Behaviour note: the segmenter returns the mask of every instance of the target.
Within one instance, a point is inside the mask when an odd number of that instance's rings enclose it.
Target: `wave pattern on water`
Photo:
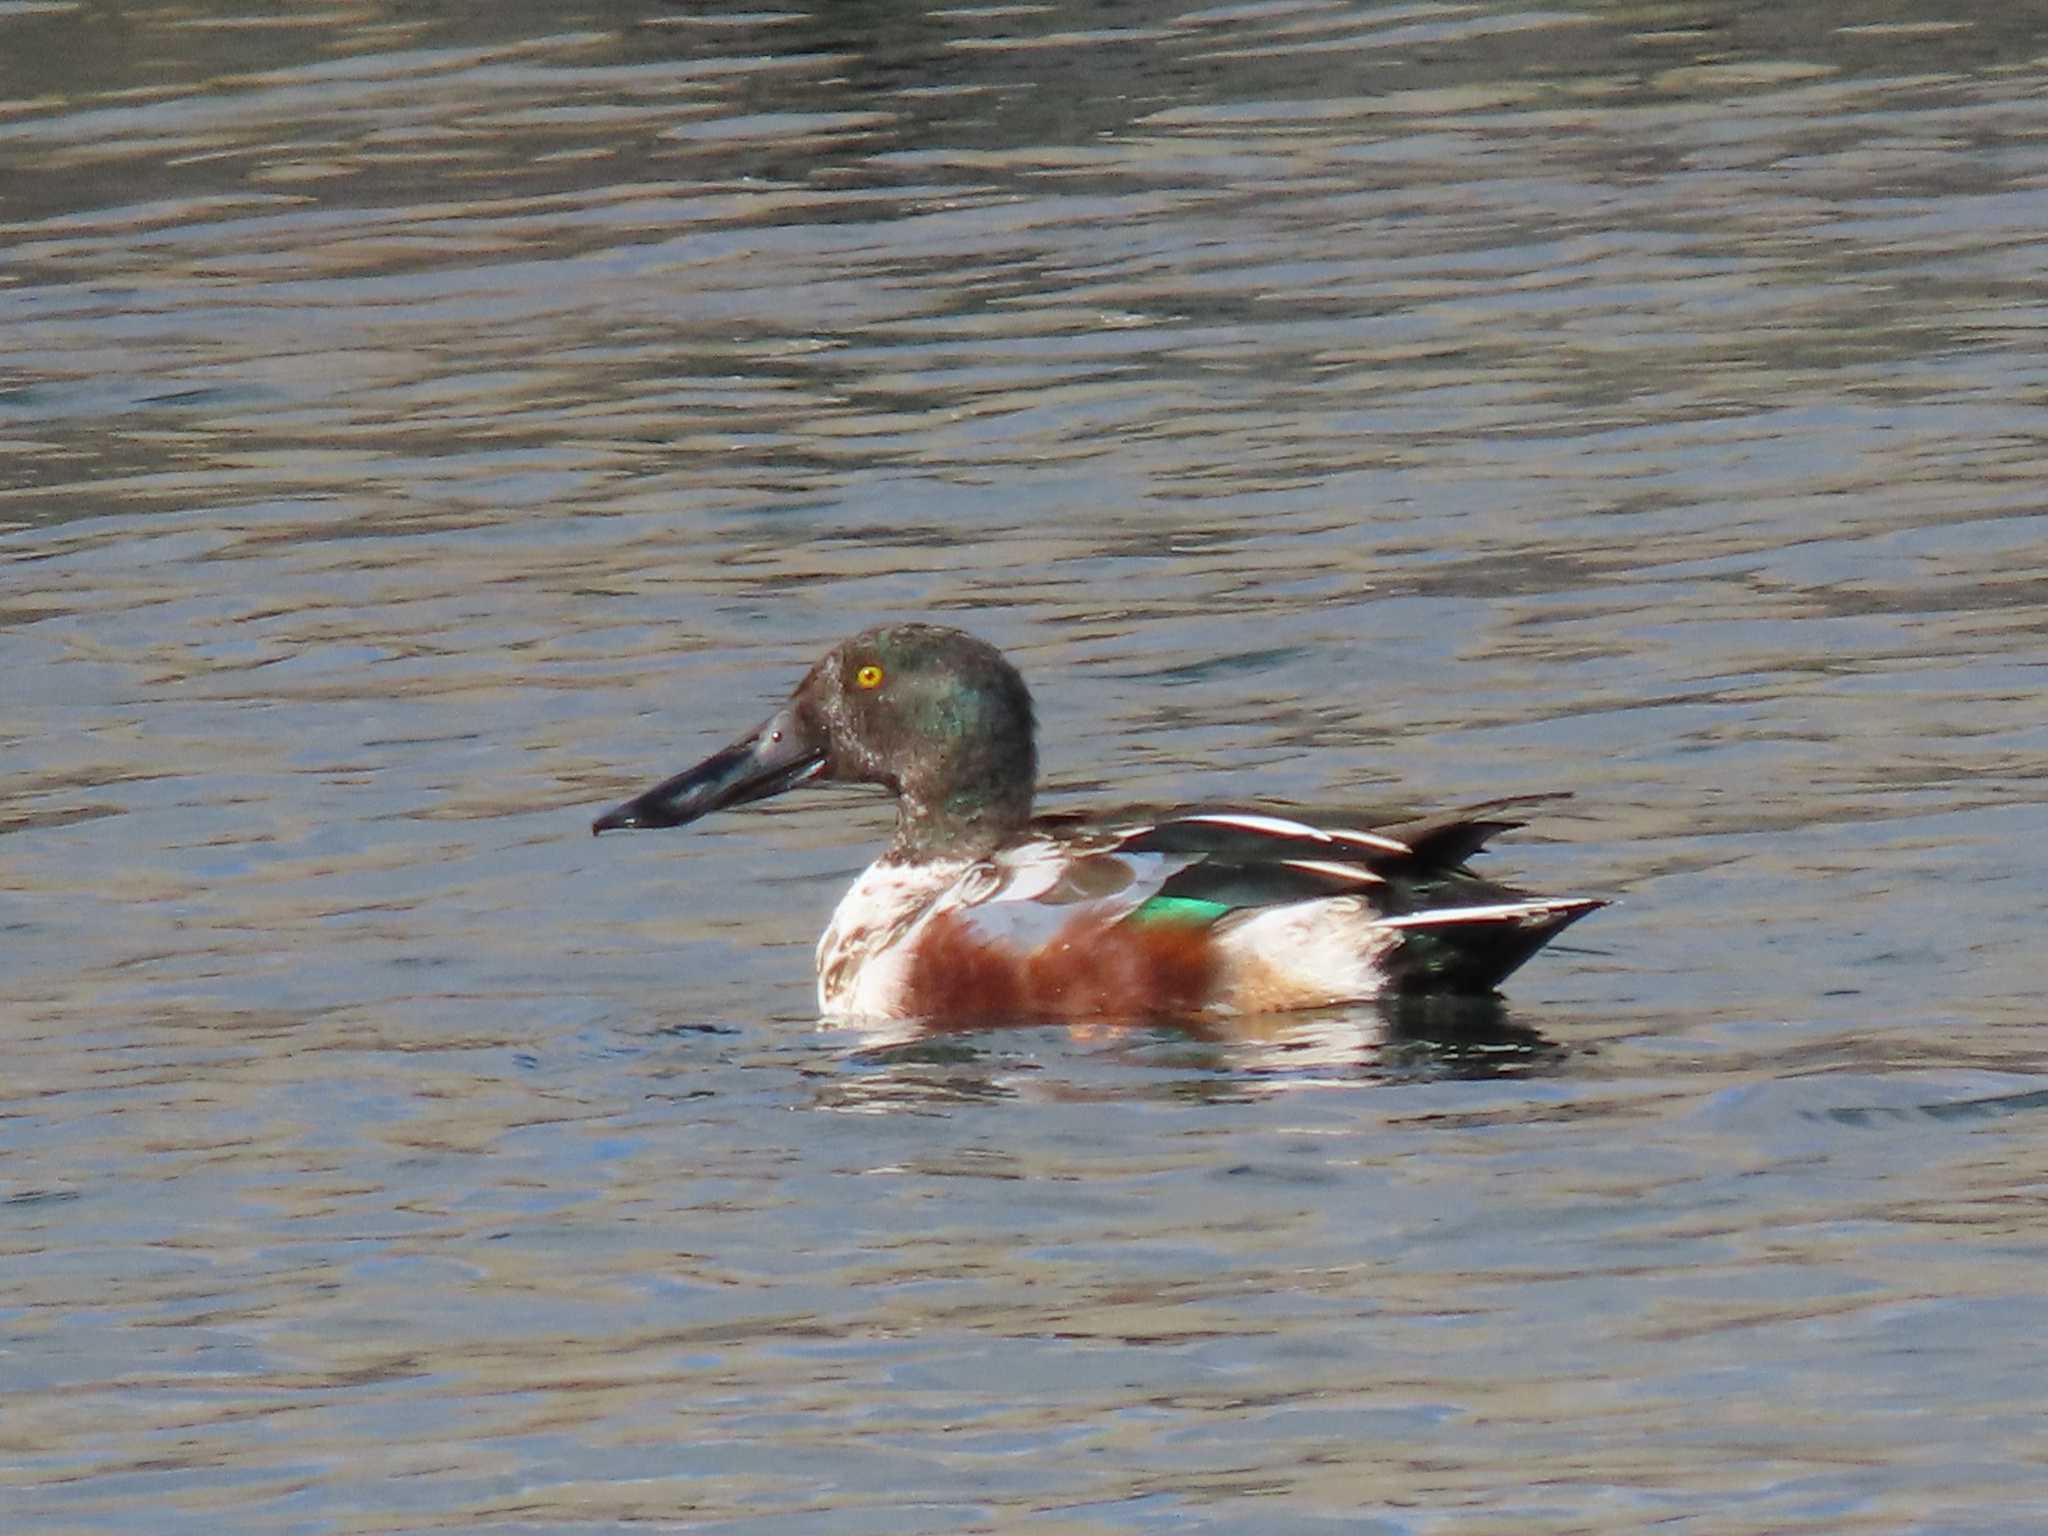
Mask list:
[[[118,1530],[553,1530],[641,1521],[723,1530],[1424,1531],[1460,1517],[1523,1531],[2014,1530],[2038,1525],[2039,985],[2048,519],[2042,514],[2048,36],[2025,7],[1633,9],[1295,0],[1206,7],[396,8],[366,0],[278,12],[204,0],[175,8],[0,4],[0,632],[8,661],[0,822],[0,1241],[8,1260],[0,1501],[11,1525]],[[839,887],[886,830],[876,799],[816,793],[667,836],[591,842],[589,812],[755,721],[827,640],[904,613],[962,622],[1012,650],[1038,690],[1054,801],[1436,803],[1568,788],[1577,798],[1490,859],[1536,885],[1623,898],[1519,976],[1506,1011],[1459,1019],[1354,1010],[1236,1033],[1010,1031],[904,1042],[816,1025],[809,949]]]

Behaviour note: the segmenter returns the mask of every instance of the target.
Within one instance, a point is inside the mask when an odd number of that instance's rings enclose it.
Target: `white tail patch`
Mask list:
[[[1586,912],[1607,904],[1599,899],[1575,898],[1574,899],[1534,900],[1439,909],[1379,919],[1379,927],[1404,928],[1465,924],[1479,925],[1532,920]]]

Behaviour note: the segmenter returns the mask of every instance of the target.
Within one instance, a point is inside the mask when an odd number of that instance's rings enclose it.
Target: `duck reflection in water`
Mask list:
[[[870,1112],[1002,1099],[1237,1101],[1324,1087],[1540,1077],[1563,1069],[1572,1052],[1537,1030],[1511,1019],[1499,998],[1435,996],[1421,999],[1396,997],[1340,1009],[1242,1019],[1133,1024],[1100,1022],[1053,1027],[1019,1021],[858,1025],[839,1072],[820,1081],[815,1090],[820,1107],[849,1112]]]

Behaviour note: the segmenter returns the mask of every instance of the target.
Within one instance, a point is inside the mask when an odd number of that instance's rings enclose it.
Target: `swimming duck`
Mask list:
[[[1019,671],[992,645],[957,629],[908,622],[870,629],[836,646],[811,668],[784,707],[722,751],[595,818],[592,831],[682,826],[712,812],[825,780],[880,784],[897,799],[895,836],[841,900],[817,948],[819,1009],[828,1017],[858,1022],[1222,1018],[1322,1007],[1399,992],[1488,993],[1549,940],[1604,901],[1530,896],[1480,879],[1464,866],[1491,836],[1522,824],[1499,813],[1519,802],[1502,801],[1375,827],[1335,827],[1249,810],[1201,810],[1121,821],[1033,815],[1037,755],[1032,700]]]

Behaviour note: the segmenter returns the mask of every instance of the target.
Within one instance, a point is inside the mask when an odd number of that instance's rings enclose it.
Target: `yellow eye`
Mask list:
[[[855,673],[855,684],[862,689],[869,690],[879,687],[884,678],[883,669],[878,665],[870,663],[862,666]]]

